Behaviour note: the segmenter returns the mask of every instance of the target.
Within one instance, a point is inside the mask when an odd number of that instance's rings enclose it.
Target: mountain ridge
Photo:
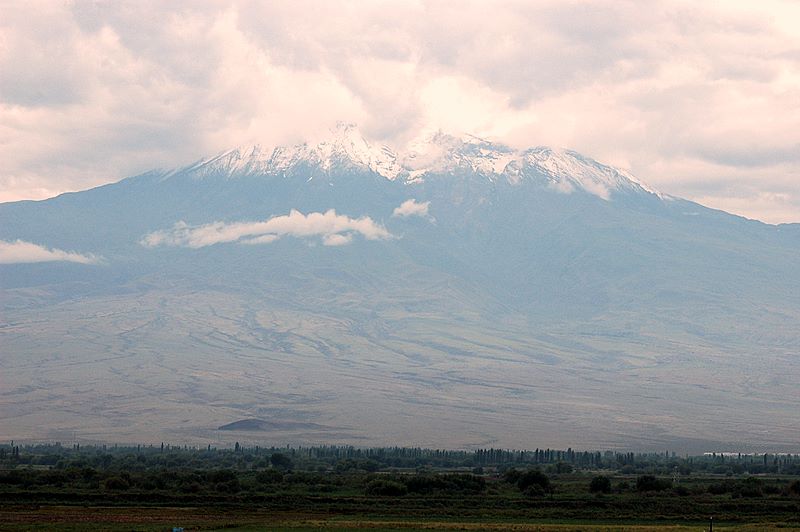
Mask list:
[[[0,437],[19,439],[79,434],[81,441],[176,441],[196,444],[241,442],[381,444],[440,447],[626,447],[704,451],[732,441],[740,448],[792,449],[800,437],[800,400],[795,396],[800,309],[798,225],[774,226],[709,209],[690,201],[650,192],[623,173],[574,153],[540,149],[520,150],[441,135],[437,141],[419,146],[407,172],[390,179],[368,166],[405,157],[380,146],[362,154],[358,139],[316,151],[318,144],[295,152],[241,151],[168,171],[153,171],[112,184],[43,201],[0,204],[0,240],[51,247],[50,256],[85,261],[0,264],[0,366],[7,381],[19,384],[2,397]],[[217,430],[240,419],[274,419],[303,422],[239,432]]]
[[[399,152],[385,145],[374,145],[363,137],[354,124],[339,124],[328,138],[314,144],[302,143],[291,146],[266,147],[259,144],[240,146],[165,172],[163,179],[188,174],[198,179],[214,176],[230,177],[250,175],[285,175],[302,166],[328,174],[336,166],[357,168],[373,172],[391,181],[398,180],[407,184],[420,182],[432,175],[469,171],[492,181],[504,181],[514,186],[526,179],[541,180],[555,189],[567,193],[579,188],[607,200],[615,192],[649,192],[662,198],[666,196],[646,185],[629,173],[598,162],[574,151],[540,146],[518,150],[471,135],[456,137],[439,131],[412,142],[405,152]]]

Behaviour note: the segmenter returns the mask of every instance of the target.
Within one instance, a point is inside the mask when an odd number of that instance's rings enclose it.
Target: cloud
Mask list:
[[[166,3],[147,0],[133,4],[117,2],[6,2],[0,27],[0,201],[42,197],[105,183],[157,167],[174,167],[243,143],[283,144],[318,138],[339,120],[358,123],[368,137],[400,147],[423,129],[476,134],[519,147],[546,145],[568,147],[607,163],[622,166],[665,193],[690,196],[711,175],[727,189],[701,195],[711,205],[755,191],[760,216],[769,211],[769,197],[785,197],[784,179],[800,180],[797,133],[800,129],[800,24],[800,3],[777,0],[695,3],[682,0],[639,2],[620,0],[493,2],[489,18],[486,3],[409,2],[349,3],[232,1],[224,4],[210,0]],[[769,219],[800,220],[800,193],[795,186]],[[748,215],[747,201],[736,207]],[[749,171],[746,185],[739,177]]]
[[[352,241],[352,234],[343,234],[336,233],[332,234],[328,234],[323,236],[323,245],[328,246],[340,246],[348,244]]]
[[[393,210],[392,217],[407,217],[412,216],[429,217],[428,210],[429,212],[430,201],[417,203],[416,199],[412,198],[403,202],[401,205]]]
[[[36,263],[43,262],[70,262],[84,264],[95,264],[99,262],[100,258],[90,254],[81,254],[73,252],[69,252],[53,248],[49,248],[29,242],[17,240],[11,242],[0,240],[0,264]]]
[[[190,247],[195,249],[222,243],[237,242],[250,245],[271,243],[285,236],[291,236],[297,238],[309,238],[320,237],[325,246],[340,246],[350,243],[356,233],[368,240],[385,240],[393,237],[385,228],[366,216],[355,219],[344,215],[340,215],[331,209],[324,213],[312,212],[307,215],[292,209],[288,215],[276,216],[264,221],[227,223],[219,222],[196,226],[191,226],[183,222],[178,222],[170,229],[151,233],[142,238],[140,244],[147,247],[166,246]]]

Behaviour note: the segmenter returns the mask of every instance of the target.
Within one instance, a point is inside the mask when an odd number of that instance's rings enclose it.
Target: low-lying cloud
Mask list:
[[[393,213],[393,217],[408,217],[412,216],[429,217],[429,211],[430,201],[418,203],[415,199],[412,198],[403,202],[400,206],[394,209]]]
[[[38,263],[43,262],[70,262],[82,264],[95,264],[99,262],[100,258],[90,254],[83,254],[61,250],[54,248],[49,248],[23,240],[7,241],[0,240],[0,264]]]
[[[195,249],[222,243],[236,242],[251,245],[272,243],[285,236],[300,238],[320,238],[323,245],[330,246],[339,246],[349,244],[357,234],[368,240],[385,240],[393,237],[383,226],[375,222],[369,217],[351,218],[345,215],[337,214],[333,208],[325,212],[312,212],[306,215],[294,209],[287,215],[275,216],[264,221],[227,223],[217,222],[196,226],[191,226],[181,221],[168,230],[157,231],[144,236],[140,243],[146,247],[167,246],[186,247]]]

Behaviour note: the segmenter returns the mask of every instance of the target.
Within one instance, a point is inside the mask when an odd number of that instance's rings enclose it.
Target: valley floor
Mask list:
[[[708,530],[708,522],[638,522],[634,520],[599,521],[585,520],[505,520],[501,516],[464,519],[455,516],[451,518],[404,518],[396,516],[383,518],[353,515],[329,515],[311,512],[287,513],[248,509],[214,508],[91,507],[61,506],[37,506],[3,507],[0,511],[0,531],[14,532],[31,530],[46,531],[165,531],[181,525],[185,530],[228,531],[286,530],[291,531],[318,530],[343,531],[354,530],[391,531],[432,530],[480,530],[562,532],[585,531],[618,532],[693,531]],[[764,521],[753,523],[715,523],[714,528],[728,532],[752,532],[766,530],[800,531],[800,523],[788,523],[780,521]]]

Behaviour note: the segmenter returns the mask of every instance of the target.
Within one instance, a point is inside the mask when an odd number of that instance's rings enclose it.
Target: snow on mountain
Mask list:
[[[646,192],[662,196],[658,192],[645,185],[629,173],[600,163],[571,150],[556,150],[546,147],[536,147],[524,151],[522,155],[524,159],[523,171],[536,171],[546,176],[552,186],[558,190],[569,193],[576,189],[581,189],[596,195],[604,199],[609,199],[612,191]]]
[[[353,124],[339,123],[329,138],[315,145],[305,143],[292,146],[282,146],[267,148],[260,145],[237,147],[210,158],[201,160],[189,166],[175,170],[168,175],[187,173],[197,178],[221,175],[227,177],[262,174],[277,175],[284,174],[303,164],[315,167],[324,172],[328,172],[336,166],[351,166],[370,170],[388,179],[394,179],[403,171],[397,162],[397,156],[389,147],[383,146],[377,147],[367,141]]]
[[[456,137],[440,131],[423,135],[410,143],[404,151],[399,153],[387,146],[374,144],[365,139],[354,124],[339,123],[327,139],[313,145],[307,143],[269,148],[259,145],[238,147],[169,173],[166,177],[177,174],[188,174],[198,179],[214,176],[233,177],[247,175],[286,175],[296,169],[306,166],[327,174],[337,168],[354,168],[370,171],[390,180],[399,179],[408,184],[422,182],[430,176],[458,173],[473,174],[493,182],[504,181],[514,186],[524,181],[538,181],[555,190],[565,193],[581,190],[608,200],[614,192],[641,192],[661,195],[626,172],[600,163],[570,150],[537,147],[519,150],[470,135]]]

